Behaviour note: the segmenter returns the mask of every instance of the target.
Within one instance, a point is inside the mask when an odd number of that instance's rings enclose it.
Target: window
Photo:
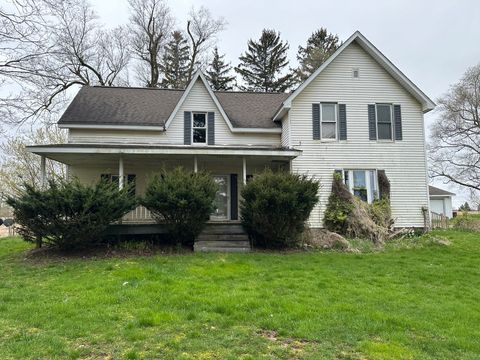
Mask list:
[[[376,170],[344,170],[344,178],[345,184],[348,188],[352,194],[364,201],[370,203],[374,200],[378,198],[378,186],[377,181]]]
[[[333,103],[321,103],[321,138],[325,140],[325,139],[330,140],[336,140],[337,118],[337,104]]]
[[[124,175],[124,182],[123,182],[125,186],[129,186],[131,196],[136,194],[136,175],[134,174],[130,174],[128,175]],[[119,175],[107,174],[101,174],[101,179],[103,180],[107,180],[113,182],[118,185],[119,185]]]
[[[379,141],[380,140],[393,140],[392,132],[393,134],[392,117],[392,104],[377,104],[376,107],[377,131]]]
[[[359,68],[353,68],[352,72],[353,78],[359,78]]]
[[[206,113],[193,113],[192,116],[193,116],[192,127],[192,143],[197,144],[206,144],[207,142],[207,130]]]

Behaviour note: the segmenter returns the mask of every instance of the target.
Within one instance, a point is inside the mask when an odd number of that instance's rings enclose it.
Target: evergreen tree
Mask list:
[[[297,55],[297,59],[300,65],[297,69],[296,73],[298,80],[303,82],[331,56],[337,49],[340,45],[338,35],[329,34],[325,28],[321,28],[311,34],[307,41],[306,47],[299,46]]]
[[[238,67],[235,67],[235,71],[241,75],[245,83],[241,88],[243,90],[268,92],[275,91],[285,91],[292,85],[294,74],[291,73],[281,76],[282,71],[288,64],[287,53],[289,46],[287,42],[283,42],[280,38],[280,34],[273,30],[264,29],[260,38],[258,41],[248,40],[248,50],[244,54],[240,56],[240,63]]]
[[[183,89],[187,84],[189,60],[189,48],[187,40],[180,31],[174,31],[172,34],[172,38],[166,46],[165,49],[160,68],[164,77],[161,83],[162,87],[177,89]]]
[[[233,83],[235,79],[235,76],[228,76],[232,68],[229,63],[225,63],[224,59],[225,55],[220,55],[216,46],[213,51],[213,58],[206,72],[206,76],[211,85],[214,90],[233,90]]]
[[[464,204],[459,207],[460,212],[461,211],[465,211],[466,212],[471,211],[471,210],[470,206],[468,202],[465,202]]]

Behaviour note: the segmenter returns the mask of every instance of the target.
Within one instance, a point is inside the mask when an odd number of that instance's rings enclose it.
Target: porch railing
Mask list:
[[[146,208],[143,206],[138,206],[133,210],[128,213],[122,218],[122,222],[125,223],[153,223],[154,221],[150,211]]]
[[[449,219],[445,215],[433,212],[431,212],[431,225],[432,229],[439,228],[447,229],[449,226]]]

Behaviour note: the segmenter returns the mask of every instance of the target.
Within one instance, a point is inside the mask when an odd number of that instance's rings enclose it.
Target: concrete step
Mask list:
[[[242,253],[251,251],[250,247],[220,247],[222,246],[212,247],[208,246],[208,247],[199,246],[195,245],[194,250],[197,252],[227,252],[234,253],[232,252],[238,253],[238,252]]]
[[[248,235],[244,234],[209,234],[201,233],[196,239],[196,241],[247,241],[249,240]]]
[[[245,234],[245,230],[243,228],[240,224],[221,224],[217,225],[207,225],[203,231],[202,234]]]
[[[219,240],[221,241],[197,241],[195,242],[195,246],[206,247],[249,247],[251,242],[247,241],[223,241]]]

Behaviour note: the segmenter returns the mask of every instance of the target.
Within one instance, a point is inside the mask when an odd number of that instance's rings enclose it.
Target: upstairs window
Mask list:
[[[375,170],[344,170],[344,178],[345,184],[353,195],[357,197],[366,202],[370,203],[378,198],[378,185],[377,178]]]
[[[393,108],[391,104],[376,104],[376,110],[377,128],[378,140],[393,140],[393,133],[392,118]]]
[[[320,103],[321,135],[322,140],[335,140],[337,137],[337,104],[333,103]]]
[[[193,117],[192,124],[192,143],[195,144],[206,144],[207,142],[207,128],[206,113],[193,113],[192,116]]]

